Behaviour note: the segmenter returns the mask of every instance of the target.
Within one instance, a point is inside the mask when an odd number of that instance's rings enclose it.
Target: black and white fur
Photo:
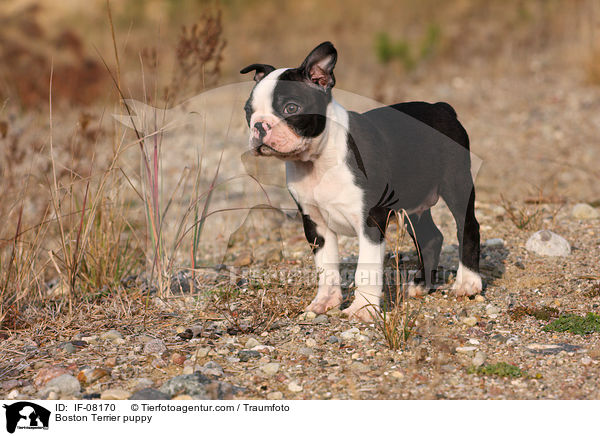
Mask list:
[[[385,248],[385,230],[391,210],[406,209],[416,233],[409,230],[421,253],[425,289],[433,289],[443,238],[432,219],[430,209],[442,196],[453,215],[457,226],[460,262],[453,288],[457,295],[473,295],[483,290],[479,270],[480,241],[479,226],[474,213],[475,190],[470,170],[469,138],[452,107],[446,103],[409,102],[375,109],[361,114],[346,110],[333,99],[331,91],[336,81],[333,72],[338,53],[330,42],[325,42],[315,48],[298,68],[277,69],[267,64],[253,64],[243,69],[241,73],[255,71],[256,84],[245,106],[247,120],[251,130],[249,147],[255,154],[277,157],[285,161],[288,188],[302,215],[306,237],[313,248],[319,279],[317,295],[306,310],[322,313],[342,303],[337,235],[358,236],[359,254],[355,280],[355,301],[344,311],[350,316],[369,321],[380,304]],[[414,286],[408,291],[414,296],[420,289]]]

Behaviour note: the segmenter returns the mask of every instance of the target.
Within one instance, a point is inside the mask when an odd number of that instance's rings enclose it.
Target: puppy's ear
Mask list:
[[[275,67],[267,64],[251,64],[240,71],[241,74],[245,74],[252,71],[256,71],[254,78],[255,81],[258,82],[263,78],[270,73],[275,70]]]
[[[327,90],[332,88],[335,84],[335,78],[333,72],[337,59],[337,52],[332,43],[328,41],[322,43],[314,49],[310,53],[299,68],[299,69],[303,71],[307,79],[307,80],[320,86]]]

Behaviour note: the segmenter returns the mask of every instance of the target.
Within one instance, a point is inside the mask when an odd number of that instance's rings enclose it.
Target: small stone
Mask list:
[[[267,394],[267,399],[270,400],[279,400],[283,399],[283,395],[281,392],[277,391],[275,392],[271,392]]]
[[[18,380],[10,380],[2,382],[1,386],[3,390],[8,391],[10,391],[16,388],[17,387],[21,386],[21,382]]]
[[[314,354],[313,349],[309,347],[301,347],[298,349],[298,353],[305,356],[310,356]]]
[[[133,390],[137,391],[148,388],[152,388],[154,385],[154,381],[148,378],[139,378],[134,380],[133,383],[134,388]]]
[[[497,307],[491,304],[488,304],[486,307],[486,314],[489,315],[496,315],[500,313],[500,309]]]
[[[50,400],[58,400],[59,398],[58,392],[52,391],[48,394],[47,399]]]
[[[240,350],[237,355],[241,363],[242,362],[247,362],[252,359],[257,359],[261,357],[261,353],[257,351],[253,350]]]
[[[77,349],[71,342],[68,342],[61,344],[60,348],[66,353],[68,354],[72,354],[76,352],[77,350]]]
[[[391,372],[390,371],[390,376],[394,378],[400,379],[404,378],[404,374],[399,371],[395,370]]]
[[[105,391],[101,393],[100,399],[105,400],[124,400],[129,399],[129,398],[132,394],[128,391],[123,389],[110,389]]]
[[[113,342],[116,340],[123,339],[123,335],[118,331],[113,329],[101,334],[100,338],[108,341]],[[87,340],[89,343],[89,338],[86,338]]]
[[[574,206],[572,210],[572,216],[577,219],[582,220],[595,219],[600,217],[600,212],[588,204],[584,203],[579,203]]]
[[[464,324],[470,327],[474,327],[477,323],[477,319],[474,317],[466,317],[461,320],[463,324]]]
[[[456,348],[456,352],[462,354],[469,354],[473,352],[477,349],[475,346],[466,346],[464,347],[458,347]]]
[[[34,380],[34,385],[38,387],[44,386],[48,382],[54,378],[58,377],[65,374],[69,373],[67,369],[63,367],[57,366],[48,366],[50,367],[45,367],[40,370],[36,376]]]
[[[272,362],[267,364],[260,367],[260,370],[268,376],[272,376],[278,372],[280,367],[280,363]]]
[[[105,377],[110,376],[110,371],[106,369],[102,368],[84,368],[78,373],[77,378],[80,383],[89,385]]]
[[[315,347],[317,345],[316,340],[312,338],[308,338],[306,341],[306,345],[309,347]]]
[[[504,246],[505,244],[504,240],[500,238],[493,238],[487,240],[482,244],[485,246],[491,248],[500,248]]]
[[[327,342],[331,344],[339,343],[341,341],[336,336],[332,335],[327,338]]]
[[[253,261],[253,257],[251,252],[243,252],[235,259],[234,264],[235,267],[245,267],[251,265]]]
[[[247,349],[251,349],[259,345],[261,345],[259,341],[252,337],[248,339],[245,345],[245,346]]]
[[[591,364],[592,363],[592,359],[591,358],[586,356],[581,359],[581,363],[586,366]]]
[[[353,339],[356,335],[360,333],[359,329],[355,327],[345,331],[340,334],[341,339],[345,340],[349,340]]]
[[[487,357],[486,354],[480,351],[477,351],[472,361],[472,364],[477,367],[479,367],[483,365],[484,364]]]
[[[338,317],[342,314],[342,312],[338,307],[334,307],[336,308],[333,308],[328,311],[327,310],[327,315],[331,316]]]
[[[171,357],[171,361],[173,364],[182,366],[186,359],[186,357],[185,356],[178,353],[174,353]]]
[[[152,388],[145,388],[133,393],[133,395],[128,399],[133,400],[167,400],[171,399],[171,395]]]
[[[105,360],[104,362],[107,367],[113,367],[117,365],[117,358],[115,357],[110,357],[106,359]]]
[[[361,373],[365,373],[369,371],[371,371],[370,370],[369,366],[361,362],[355,361],[350,365],[350,369]]]
[[[526,245],[527,250],[541,256],[568,256],[571,252],[570,244],[561,236],[557,235],[557,234],[547,230],[542,230],[535,233],[527,240]]]
[[[479,345],[480,343],[480,341],[476,339],[472,338],[468,340],[469,344],[474,345]]]
[[[483,302],[485,301],[485,297],[481,296],[483,295],[477,294],[474,299],[477,302]]]
[[[166,346],[162,340],[158,339],[154,339],[149,341],[145,344],[143,349],[143,353],[148,355],[150,354],[154,354],[159,355],[166,351],[167,350]]]
[[[207,357],[211,349],[207,347],[202,347],[197,349],[195,355],[197,359]]]
[[[302,321],[309,321],[314,320],[317,316],[317,314],[311,311],[307,311],[299,315],[299,320]]]
[[[50,380],[42,390],[40,393],[42,396],[51,392],[54,391],[62,397],[67,396],[72,396],[80,393],[81,387],[80,382],[73,376],[69,374],[64,374]]]
[[[321,314],[317,316],[312,320],[313,325],[314,324],[326,324],[330,321],[329,320],[328,316],[324,314]]]
[[[289,383],[287,387],[289,391],[296,393],[300,392],[303,390],[302,386],[293,381]]]
[[[222,377],[224,374],[223,368],[220,365],[213,361],[208,361],[204,366],[199,369],[200,373],[201,373],[207,376]]]

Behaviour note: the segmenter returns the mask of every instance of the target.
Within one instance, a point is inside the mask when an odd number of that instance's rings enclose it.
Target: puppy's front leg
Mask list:
[[[351,318],[357,318],[367,322],[372,321],[377,311],[379,311],[383,282],[383,264],[385,252],[385,238],[378,242],[374,242],[368,237],[361,232],[359,235],[359,255],[355,279],[355,284],[356,288],[354,301],[348,308],[343,311]]]
[[[318,289],[317,294],[306,310],[316,313],[323,313],[332,308],[339,306],[342,300],[342,295],[340,282],[338,244],[337,235],[331,229],[319,227],[316,228],[317,233],[325,235],[319,241],[319,245],[314,246],[315,262],[318,275]]]

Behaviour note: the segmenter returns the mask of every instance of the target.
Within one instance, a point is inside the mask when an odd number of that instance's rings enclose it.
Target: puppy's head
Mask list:
[[[245,106],[246,117],[250,130],[249,146],[256,155],[270,155],[289,160],[303,159],[318,152],[319,139],[325,130],[327,122],[327,108],[331,100],[331,90],[335,83],[333,71],[337,58],[336,48],[329,42],[324,42],[315,48],[298,68],[276,69],[272,65],[260,64],[252,64],[241,70],[242,74],[254,71],[256,84]]]

